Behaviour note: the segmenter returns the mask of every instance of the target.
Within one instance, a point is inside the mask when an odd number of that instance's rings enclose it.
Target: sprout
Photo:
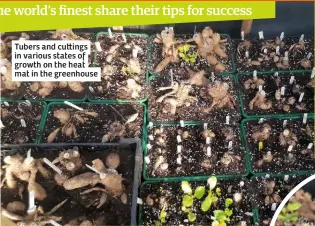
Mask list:
[[[209,183],[210,190],[213,190],[216,186],[217,182],[217,178],[214,176],[210,177],[207,181],[208,185]]]
[[[181,184],[181,188],[184,193],[187,194],[192,194],[192,189],[190,183],[186,181],[183,181]]]

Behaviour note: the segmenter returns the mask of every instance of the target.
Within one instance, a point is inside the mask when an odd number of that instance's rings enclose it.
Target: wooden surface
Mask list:
[[[1,226],[18,226],[16,224],[7,218],[2,216],[1,214]]]
[[[241,32],[244,31],[244,35],[247,36],[248,36],[251,30],[252,26],[253,20],[243,20],[242,23],[241,28]]]

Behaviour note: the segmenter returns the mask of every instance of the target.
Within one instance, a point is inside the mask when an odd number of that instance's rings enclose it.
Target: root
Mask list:
[[[107,192],[107,190],[102,188],[97,187],[93,187],[95,188],[88,189],[80,193],[81,194],[86,194],[94,191],[98,191]]]

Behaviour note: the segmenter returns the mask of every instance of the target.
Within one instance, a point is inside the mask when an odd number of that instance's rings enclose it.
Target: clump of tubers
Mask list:
[[[298,139],[295,133],[294,133],[288,129],[285,129],[279,136],[279,142],[281,146],[285,146],[289,145],[289,146],[293,145],[291,146],[296,146],[298,141]]]
[[[191,86],[190,84],[187,84],[183,82],[174,82],[171,86],[165,87],[160,87],[157,91],[157,92],[161,91],[170,90],[170,91],[163,95],[159,97],[156,101],[157,103],[161,103],[161,102],[165,103],[165,105],[162,109],[163,113],[170,113],[175,116],[177,107],[187,106],[187,107],[191,105],[191,103],[196,102],[197,98],[190,96]]]
[[[263,90],[259,91],[258,91],[253,99],[250,101],[249,105],[249,109],[252,110],[256,107],[263,110],[267,110],[271,108],[272,106],[272,101],[267,99],[266,96],[266,92]]]
[[[187,70],[189,74],[190,78],[188,80],[189,84],[193,85],[202,86],[209,84],[209,80],[204,76],[205,72],[206,71],[202,70],[197,72],[190,70],[192,69],[187,68]]]
[[[258,86],[263,86],[265,83],[266,82],[262,79],[258,78],[253,78],[255,79],[249,79],[245,81],[244,86],[246,90],[251,89],[255,89],[260,87]]]
[[[120,123],[119,121],[114,121],[109,127],[109,131],[104,135],[102,139],[102,143],[105,143],[113,140],[118,137],[124,137],[126,133],[126,127],[125,125]]]
[[[61,130],[62,134],[68,137],[72,137],[75,138],[78,136],[76,130],[77,123],[78,124],[83,124],[88,121],[92,118],[96,118],[98,117],[98,113],[91,111],[86,110],[73,112],[72,110],[67,110],[62,108],[60,109],[54,110],[53,115],[53,116],[59,120],[62,126],[57,128],[49,134],[49,135],[46,141],[50,143],[53,142]]]
[[[181,43],[181,41],[176,40],[174,36],[175,35],[174,31],[172,27],[168,28],[167,28],[160,33],[161,34],[156,34],[156,36],[153,41],[153,42],[158,43],[162,43],[163,45],[162,50],[162,54],[163,60],[158,64],[154,70],[155,74],[160,72],[170,63],[178,63],[180,60],[178,53],[178,50],[177,45]]]
[[[219,109],[222,108],[227,107],[235,109],[234,108],[234,107],[236,104],[234,97],[229,93],[229,85],[226,83],[215,81],[215,83],[210,86],[209,85],[208,91],[207,89],[208,94],[212,100],[212,101],[211,105],[207,108],[204,109],[204,112],[208,113],[209,112],[215,107]]]
[[[256,141],[260,141],[267,140],[270,136],[271,130],[271,126],[269,124],[265,123],[265,124],[259,126],[253,127],[252,136],[252,138]]]
[[[215,71],[222,72],[226,70],[226,69],[225,65],[221,62],[219,61],[217,57],[225,59],[228,57],[226,53],[225,44],[226,46],[227,39],[225,39],[221,40],[221,38],[219,34],[214,32],[213,31],[210,27],[205,27],[201,33],[199,33],[195,34],[194,39],[196,43],[198,48],[197,52],[202,58],[207,59],[207,62],[213,67]]]
[[[64,40],[77,40],[84,39],[80,37],[73,32],[72,29],[58,29],[54,31],[52,31],[48,32],[52,34],[51,38],[53,39]]]

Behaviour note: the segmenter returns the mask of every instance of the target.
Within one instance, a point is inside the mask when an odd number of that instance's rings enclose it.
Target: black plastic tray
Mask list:
[[[107,144],[99,143],[75,143],[67,144],[69,143],[51,144],[32,144],[12,145],[2,146],[0,147],[1,153],[1,158],[5,157],[3,156],[18,154],[25,155],[29,149],[32,149],[32,153],[36,153],[41,155],[41,157],[44,157],[44,150],[50,151],[55,152],[53,151],[59,152],[60,150],[70,148],[76,146],[81,150],[91,152],[96,151],[100,151],[100,149],[104,148],[104,151],[108,151],[112,148],[126,147],[126,146],[135,152],[134,159],[134,165],[133,180],[132,191],[131,212],[131,216],[130,225],[137,225],[137,200],[138,196],[139,184],[141,179],[142,163],[142,158],[143,154],[141,144],[141,140],[132,138],[132,139],[126,138],[128,139],[123,139],[118,143],[105,143]]]

